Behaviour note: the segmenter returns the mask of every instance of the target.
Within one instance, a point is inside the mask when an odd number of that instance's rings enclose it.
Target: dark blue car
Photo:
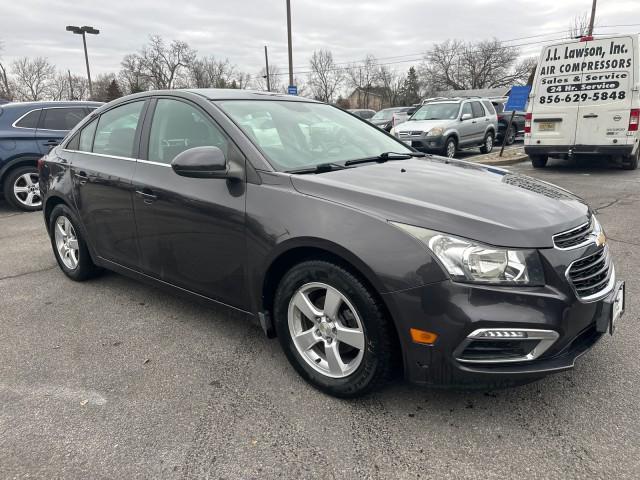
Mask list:
[[[56,146],[75,125],[93,110],[102,104],[98,102],[69,101],[71,102],[41,102],[7,103],[0,106],[0,188],[9,204],[19,209],[30,211],[39,210],[42,204],[38,184],[37,160],[48,152],[52,146]]]

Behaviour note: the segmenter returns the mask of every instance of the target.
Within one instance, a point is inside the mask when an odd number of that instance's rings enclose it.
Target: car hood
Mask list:
[[[440,127],[444,128],[452,121],[448,120],[416,120],[412,121],[407,121],[397,126],[396,130],[400,132],[409,131],[428,131],[435,127]]]
[[[563,189],[542,181],[496,168],[439,157],[430,157],[423,159],[400,160],[377,164],[371,164],[314,175],[293,175],[291,179],[295,189],[302,193],[346,205],[384,219],[418,226],[475,240],[491,245],[524,248],[545,248],[553,246],[552,235],[585,223],[590,216],[590,209],[581,199]]]

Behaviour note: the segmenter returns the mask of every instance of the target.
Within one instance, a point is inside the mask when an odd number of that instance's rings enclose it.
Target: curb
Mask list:
[[[482,159],[473,159],[473,162],[485,165],[502,166],[506,166],[516,164],[524,161],[529,160],[529,156],[525,154],[518,154],[520,155],[512,156],[507,158],[495,157],[491,157]]]

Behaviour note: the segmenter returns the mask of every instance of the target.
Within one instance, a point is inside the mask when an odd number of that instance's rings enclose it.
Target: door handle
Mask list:
[[[599,116],[596,114],[586,114],[588,115],[584,115],[583,118],[596,118]]]
[[[48,145],[55,146],[59,145],[59,141],[54,139],[50,139],[45,142],[45,145],[50,146]]]
[[[136,190],[136,192],[135,192],[138,197],[142,198],[145,204],[152,204],[158,198],[157,195],[153,194],[151,190],[149,189],[144,189],[142,190]]]
[[[473,125],[474,124],[478,122],[475,120],[472,121]]]
[[[88,180],[88,176],[87,175],[84,171],[81,171],[73,175],[78,179],[80,185],[82,185],[86,184]]]

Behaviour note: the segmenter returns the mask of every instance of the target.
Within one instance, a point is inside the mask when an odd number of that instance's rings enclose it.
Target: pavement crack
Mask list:
[[[32,274],[45,272],[53,269],[57,267],[57,264],[55,264],[49,267],[37,270],[30,271],[14,275],[10,275],[2,277],[0,277],[0,281],[18,278]]]
[[[621,243],[640,247],[640,243],[633,242],[624,240],[622,240],[608,236],[607,235],[607,240]]]
[[[617,198],[616,199],[602,206],[595,208],[594,211],[595,213],[599,213],[603,210],[612,206],[619,202],[622,199]]]

